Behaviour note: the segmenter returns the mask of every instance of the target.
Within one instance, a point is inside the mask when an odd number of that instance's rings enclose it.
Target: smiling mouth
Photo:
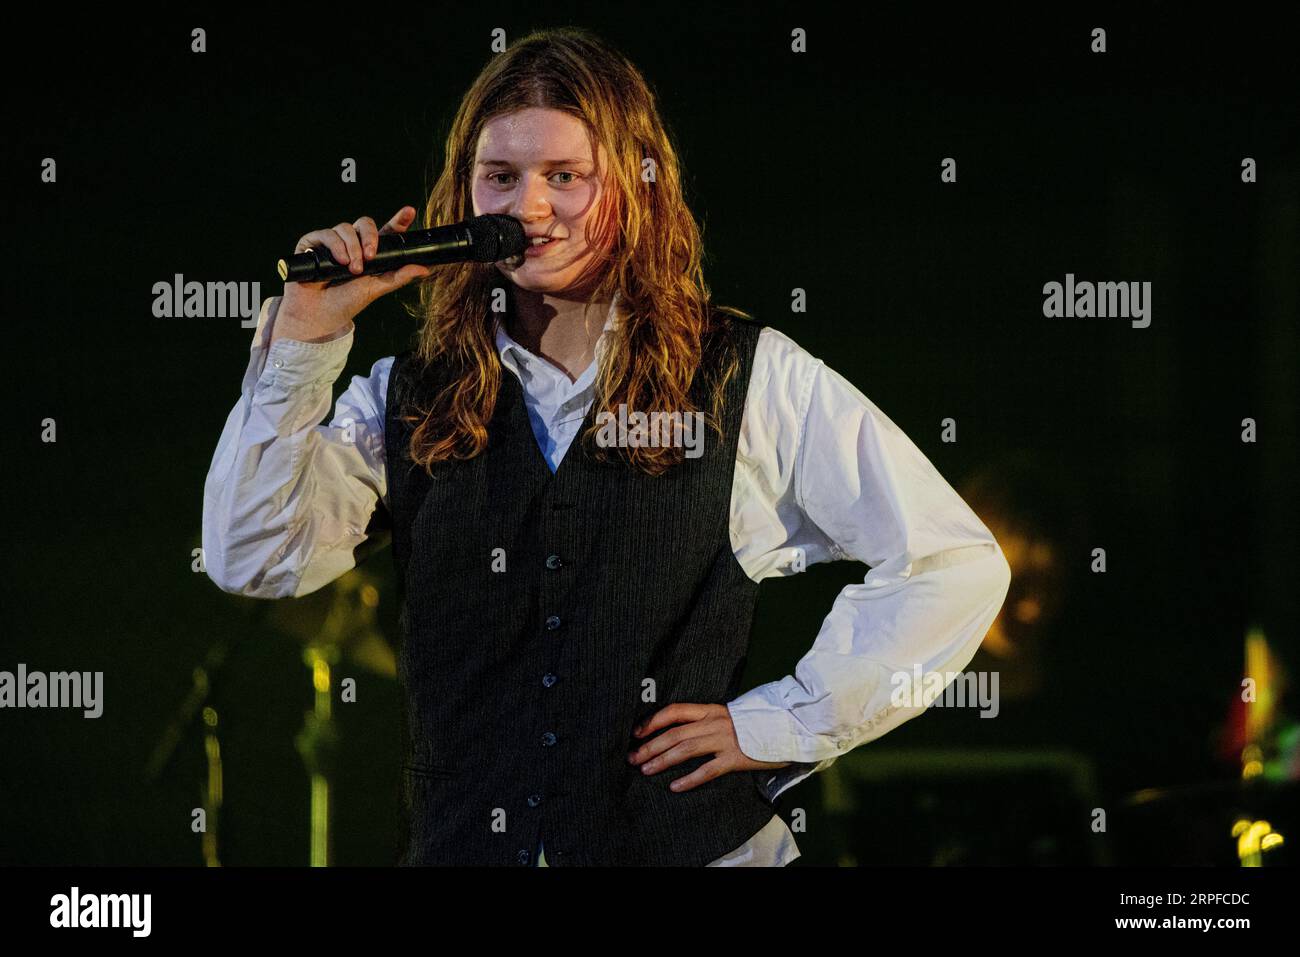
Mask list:
[[[564,241],[559,238],[548,238],[543,242],[538,241],[541,237],[533,237],[522,251],[513,256],[500,261],[504,265],[510,268],[517,268],[523,264],[529,259],[538,257],[551,248]]]
[[[525,248],[524,255],[530,258],[534,258],[542,256],[561,243],[560,239],[551,239],[545,242],[539,242],[535,241]]]

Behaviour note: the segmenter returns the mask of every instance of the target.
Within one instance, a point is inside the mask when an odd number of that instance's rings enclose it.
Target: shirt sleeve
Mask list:
[[[329,411],[332,389],[344,366],[353,340],[353,324],[333,339],[318,344],[283,338],[271,344],[271,333],[281,296],[264,302],[253,339],[240,397],[227,419],[205,481],[202,529],[203,564],[207,574],[223,591],[258,598],[297,597],[317,590],[355,566],[354,549],[365,540],[370,516],[387,495],[384,453],[384,405],[392,356],[375,362],[368,377],[353,377],[328,424],[319,424]]]
[[[973,657],[1006,598],[1011,569],[992,534],[903,431],[850,382],[772,329],[763,381],[751,394],[751,445],[744,451],[752,494],[746,505],[751,531],[737,555],[755,578],[791,573],[814,561],[857,560],[870,567],[863,581],[845,587],[836,598],[809,651],[797,662],[793,675],[759,686],[728,703],[742,753],[758,761],[793,762],[766,778],[767,793],[771,799],[853,748],[882,736],[926,709],[922,703],[902,707],[891,702],[899,675],[959,672]]]

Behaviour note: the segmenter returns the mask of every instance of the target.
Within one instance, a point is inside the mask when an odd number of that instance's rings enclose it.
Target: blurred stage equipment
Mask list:
[[[1284,866],[1289,862],[1284,834],[1295,832],[1297,812],[1300,807],[1300,731],[1295,720],[1280,711],[1288,678],[1280,660],[1271,650],[1261,627],[1251,625],[1245,637],[1243,675],[1228,685],[1234,689],[1217,748],[1217,756],[1237,772],[1238,779],[1141,790],[1126,799],[1126,826],[1148,838],[1149,848],[1126,863],[1189,866],[1199,865]]]
[[[393,652],[376,623],[380,594],[378,579],[371,573],[356,567],[313,595],[296,601],[279,622],[273,618],[273,624],[303,643],[303,661],[309,670],[314,694],[314,708],[304,714],[304,724],[295,741],[311,781],[310,864],[314,867],[330,866],[331,858],[330,825],[330,781],[337,770],[338,733],[334,723],[332,703],[335,693],[334,666],[343,658],[379,674],[394,678],[397,666]],[[308,609],[299,605],[316,595],[323,596]]]
[[[201,789],[207,826],[201,842],[205,866],[221,866],[218,850],[219,818],[222,802],[222,768],[218,712],[212,701],[218,680],[228,669],[237,649],[267,626],[300,642],[314,693],[314,707],[305,713],[303,726],[294,740],[310,779],[309,865],[328,866],[331,859],[330,822],[330,778],[335,774],[338,737],[332,710],[336,667],[341,660],[387,678],[396,678],[396,658],[377,621],[383,576],[358,566],[314,593],[300,598],[272,600],[227,596],[248,612],[248,624],[237,638],[214,643],[201,663],[193,669],[192,685],[160,737],[145,767],[146,781],[157,782],[171,762],[190,726],[201,723],[207,775]],[[365,543],[354,553],[357,566],[390,543],[390,533],[377,521]]]
[[[1300,782],[1270,782],[1259,776],[1250,780],[1206,783],[1180,787],[1143,789],[1127,797],[1115,824],[1118,846],[1122,850],[1120,866],[1208,866],[1233,867],[1287,866],[1289,862],[1284,833],[1295,829],[1296,812],[1300,805]]]
[[[1030,749],[962,750],[885,748],[875,745],[844,755],[820,774],[828,823],[817,829],[829,831],[830,848],[818,846],[826,839],[813,832],[807,841],[810,854],[829,849],[839,866],[1085,866],[1109,864],[1108,841],[1090,830],[1091,811],[1099,804],[1091,761],[1074,752]]]
[[[233,652],[256,631],[256,627],[248,627],[236,641],[220,640],[210,647],[202,662],[193,668],[191,687],[178,706],[151,753],[145,768],[145,780],[150,783],[157,782],[171,762],[182,739],[190,726],[201,720],[206,771],[206,777],[200,789],[205,825],[201,842],[204,865],[211,867],[220,866],[218,840],[223,787],[221,751],[218,733],[219,717],[217,709],[211,702],[213,690],[224,671]],[[252,609],[252,626],[259,625],[266,617],[267,607],[263,604]]]

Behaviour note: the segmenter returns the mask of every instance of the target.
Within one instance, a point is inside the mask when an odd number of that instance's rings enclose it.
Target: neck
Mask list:
[[[610,302],[590,302],[516,288],[512,291],[512,308],[505,320],[507,333],[524,348],[550,362],[575,381],[594,360],[596,344],[603,330],[610,308]]]

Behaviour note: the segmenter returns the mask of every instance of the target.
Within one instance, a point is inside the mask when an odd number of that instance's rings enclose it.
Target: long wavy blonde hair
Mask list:
[[[610,302],[617,290],[621,320],[605,335],[613,337],[597,375],[596,406],[615,415],[619,403],[643,412],[704,412],[704,422],[720,436],[725,385],[737,371],[738,359],[723,313],[751,318],[740,310],[711,304],[703,272],[700,228],[684,201],[680,163],[649,86],[632,62],[586,30],[556,27],[527,34],[489,62],[463,98],[446,140],[444,164],[426,202],[425,227],[472,218],[471,180],[480,131],[491,119],[533,106],[560,110],[584,121],[595,159],[603,143],[609,156],[608,168],[598,172],[608,195],[596,215],[592,245],[597,251],[574,288],[591,289],[589,303]],[[419,303],[410,310],[422,323],[415,354],[422,368],[443,356],[452,370],[442,389],[402,417],[413,426],[409,455],[428,471],[438,461],[472,458],[484,450],[503,372],[494,337],[493,290],[508,283],[493,264],[466,263],[440,267],[419,283]],[[591,456],[603,461],[613,454],[656,476],[683,460],[683,448],[674,445],[608,449],[597,444],[595,419],[579,440]],[[688,393],[698,370],[707,369],[708,409],[697,410]]]

